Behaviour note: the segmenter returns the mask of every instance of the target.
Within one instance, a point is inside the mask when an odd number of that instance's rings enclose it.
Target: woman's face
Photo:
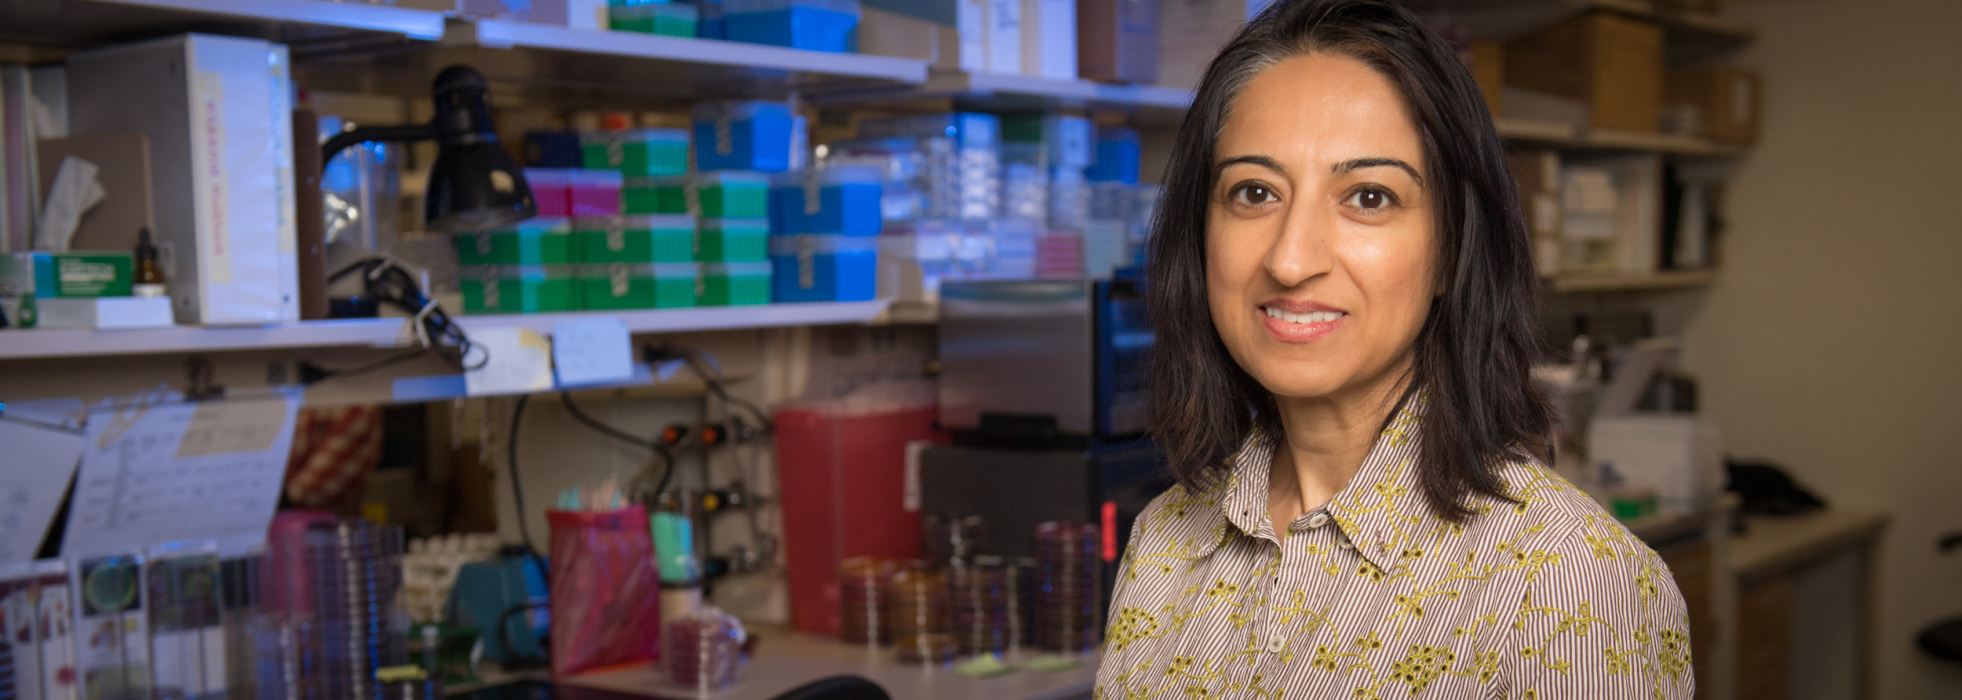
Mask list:
[[[1206,243],[1209,303],[1215,327],[1237,363],[1278,398],[1333,398],[1383,387],[1404,370],[1433,295],[1434,235],[1422,142],[1394,85],[1371,68],[1350,57],[1320,53],[1283,60],[1256,76],[1233,101],[1215,148],[1216,183],[1210,196]]]

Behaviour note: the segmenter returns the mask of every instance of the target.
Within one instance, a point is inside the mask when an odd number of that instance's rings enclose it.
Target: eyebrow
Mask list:
[[[1348,160],[1338,163],[1331,168],[1331,174],[1342,175],[1359,169],[1377,167],[1393,167],[1402,169],[1420,185],[1424,184],[1424,179],[1413,166],[1400,159],[1384,157],[1369,157]]]
[[[1250,164],[1266,168],[1285,175],[1289,172],[1280,162],[1270,157],[1261,155],[1241,155],[1221,160],[1216,163],[1214,169],[1214,175],[1216,180],[1220,172],[1233,165],[1240,164]]]

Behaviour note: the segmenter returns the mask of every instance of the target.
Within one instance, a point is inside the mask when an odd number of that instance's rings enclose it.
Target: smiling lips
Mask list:
[[[1347,319],[1348,313],[1314,302],[1276,300],[1261,306],[1266,328],[1275,339],[1286,343],[1305,343],[1314,341],[1335,331]]]

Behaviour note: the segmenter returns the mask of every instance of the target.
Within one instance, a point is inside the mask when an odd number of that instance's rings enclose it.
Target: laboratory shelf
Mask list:
[[[669,37],[635,32],[590,30],[503,20],[478,20],[452,23],[444,44],[462,44],[493,48],[510,48],[582,56],[593,62],[622,61],[649,61],[801,75],[804,83],[855,79],[919,84],[927,79],[926,61],[863,54],[810,51],[769,45],[696,38]],[[602,63],[588,63],[599,68]]]
[[[1495,122],[1495,128],[1500,137],[1512,142],[1547,145],[1569,150],[1617,150],[1650,151],[1683,155],[1722,158],[1740,157],[1749,152],[1749,145],[1713,141],[1697,137],[1596,128],[1577,128],[1572,125],[1555,122],[1502,118]]]
[[[294,44],[296,55],[306,46],[350,40],[436,40],[444,34],[445,20],[442,13],[376,4],[330,2],[326,0],[17,0],[0,4],[0,41],[72,49],[186,32],[199,32],[254,37]]]
[[[1707,13],[1657,7],[1647,0],[1410,0],[1410,5],[1417,10],[1430,13],[1449,24],[1464,28],[1476,40],[1505,41],[1583,13],[1605,11],[1655,22],[1663,28],[1665,58],[1672,63],[1685,63],[1737,50],[1756,38],[1756,29]]]
[[[268,350],[322,347],[399,347],[412,342],[405,320],[396,318],[307,321],[260,327],[218,327],[174,326],[166,328],[111,331],[44,329],[0,331],[0,360],[71,357]],[[866,323],[880,316],[887,309],[885,301],[866,301],[599,312],[466,316],[456,318],[465,331],[494,327],[522,327],[549,334],[557,321],[617,317],[626,323],[631,333],[673,333],[798,326]]]
[[[1631,292],[1696,288],[1709,286],[1717,280],[1718,273],[1713,270],[1695,271],[1665,271],[1643,274],[1595,275],[1561,275],[1545,282],[1556,293],[1611,292]]]

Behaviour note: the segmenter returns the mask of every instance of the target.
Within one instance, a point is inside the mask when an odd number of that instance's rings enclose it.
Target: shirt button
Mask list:
[[[1277,633],[1271,638],[1266,650],[1271,653],[1279,653],[1287,646],[1287,640],[1285,636]]]
[[[1308,519],[1307,526],[1312,529],[1317,529],[1326,525],[1329,520],[1329,516],[1325,513],[1317,513]]]
[[[1343,549],[1355,549],[1353,544],[1346,536],[1340,538],[1338,544]]]

